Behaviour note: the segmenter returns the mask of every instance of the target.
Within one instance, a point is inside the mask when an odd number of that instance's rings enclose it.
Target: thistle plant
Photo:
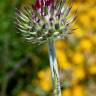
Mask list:
[[[57,63],[56,58],[54,43],[55,40],[58,39],[62,39],[69,34],[72,30],[73,21],[74,21],[76,16],[71,16],[70,13],[72,6],[72,4],[67,0],[36,0],[35,4],[31,6],[21,8],[21,10],[17,11],[16,14],[16,24],[18,29],[23,37],[28,41],[34,43],[40,44],[46,42],[48,42],[49,56],[50,62],[50,66],[52,75],[53,87],[53,92],[54,96],[61,96],[61,92],[59,76]]]

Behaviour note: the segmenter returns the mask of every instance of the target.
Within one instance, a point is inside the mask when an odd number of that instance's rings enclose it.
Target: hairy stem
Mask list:
[[[53,90],[54,94],[53,92],[54,96],[61,96],[61,91],[60,84],[59,80],[60,82],[59,77],[58,68],[57,64],[55,51],[54,42],[53,40],[49,40],[48,43],[49,54],[50,64],[51,71],[52,77],[53,86]]]

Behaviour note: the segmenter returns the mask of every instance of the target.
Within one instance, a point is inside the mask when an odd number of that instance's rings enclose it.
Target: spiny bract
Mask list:
[[[76,14],[73,14],[75,15],[70,17],[70,12],[72,8],[72,4],[68,1],[68,2],[65,0],[56,0],[52,2],[48,2],[51,0],[37,0],[35,4],[31,6],[25,7],[24,7],[19,11],[16,12],[16,24],[18,29],[25,38],[26,40],[31,42],[34,43],[41,43],[45,42],[49,39],[53,39],[64,38],[65,35],[69,35],[68,34],[71,30],[72,24],[73,26],[73,21],[75,20]]]

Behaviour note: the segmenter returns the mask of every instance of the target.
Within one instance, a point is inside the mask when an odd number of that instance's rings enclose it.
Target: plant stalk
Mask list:
[[[59,75],[57,63],[55,50],[54,43],[54,41],[53,40],[49,40],[48,43],[49,57],[50,61],[50,65],[52,77],[53,88],[53,92],[54,96],[61,96],[61,91],[60,84]]]

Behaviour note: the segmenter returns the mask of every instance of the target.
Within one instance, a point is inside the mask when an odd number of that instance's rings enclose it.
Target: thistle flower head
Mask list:
[[[70,17],[69,14],[70,16],[70,11],[72,7],[71,3],[67,3],[66,4],[67,0],[36,0],[35,4],[31,6],[25,7],[23,7],[20,11],[16,12],[16,24],[18,27],[18,29],[25,38],[26,40],[31,42],[34,43],[40,43],[45,42],[49,39],[53,39],[64,38],[64,36],[68,34],[71,30],[72,24],[73,26],[73,21],[74,21],[76,16],[75,15]]]

